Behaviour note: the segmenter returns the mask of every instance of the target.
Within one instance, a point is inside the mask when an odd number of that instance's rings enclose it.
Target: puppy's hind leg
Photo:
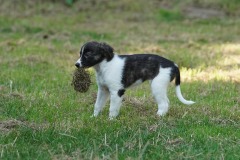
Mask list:
[[[158,110],[157,115],[162,116],[166,114],[168,110],[169,106],[169,101],[167,95],[167,87],[165,87],[158,85],[154,85],[154,84],[153,82],[151,86],[152,88],[152,92],[156,101],[158,105]]]
[[[98,89],[97,98],[94,108],[94,112],[93,116],[95,117],[98,116],[98,115],[103,108],[106,103],[107,99],[108,101],[109,96],[109,92],[107,88],[102,86],[99,86]]]
[[[158,110],[157,115],[162,116],[166,114],[168,110],[169,106],[169,101],[167,95],[167,89],[170,82],[170,69],[166,68],[165,69],[161,68],[160,71],[160,73],[152,80],[151,85],[152,92],[154,97],[157,102],[158,106]]]

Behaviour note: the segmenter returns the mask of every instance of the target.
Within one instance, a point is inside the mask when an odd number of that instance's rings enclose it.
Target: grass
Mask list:
[[[178,2],[173,9],[160,8],[157,6],[173,6],[167,1],[157,2],[131,1],[107,2],[103,4],[99,2],[87,1],[83,4],[78,0],[70,7],[60,3],[27,1],[14,6],[10,1],[3,3],[0,7],[0,100],[0,159],[240,159],[240,153],[240,127],[239,96],[240,92],[239,61],[240,57],[239,34],[240,21],[233,16],[223,18],[205,19],[188,19],[181,11],[181,7],[191,5],[197,1]],[[108,120],[109,103],[98,118],[90,118],[92,114],[97,91],[96,82],[91,86],[89,91],[84,94],[76,93],[71,85],[74,64],[78,57],[78,53],[81,45],[90,40],[105,41],[113,46],[118,53],[156,53],[174,61],[180,66],[182,79],[182,91],[185,98],[197,101],[193,106],[185,106],[178,101],[175,95],[173,83],[169,88],[170,109],[167,115],[163,117],[156,117],[157,107],[151,94],[148,83],[127,91],[119,117],[112,121]],[[203,1],[200,7],[223,6],[222,10],[234,15],[238,14],[234,5],[229,2],[213,0],[209,2]],[[95,82],[94,72],[90,68],[92,82]],[[9,7],[13,9],[9,12]]]

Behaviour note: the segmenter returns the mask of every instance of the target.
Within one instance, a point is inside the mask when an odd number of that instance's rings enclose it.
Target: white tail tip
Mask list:
[[[190,105],[195,103],[196,102],[190,101],[189,101],[183,98],[180,87],[180,85],[177,85],[176,88],[176,94],[179,100],[183,103],[187,105]]]

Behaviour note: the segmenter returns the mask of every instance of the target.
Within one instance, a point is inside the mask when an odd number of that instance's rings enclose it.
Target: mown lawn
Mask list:
[[[214,6],[227,15],[219,17],[195,18],[187,17],[188,6],[192,6],[194,1],[181,2],[155,1],[147,2],[142,0],[138,1],[77,1],[71,7],[58,2],[34,2],[29,0],[24,3],[15,1],[15,5],[9,1],[3,2],[0,8],[0,127],[0,159],[240,159],[240,55],[240,21],[236,7],[240,5],[238,1],[229,2],[212,0],[195,5],[200,8],[206,8],[212,12],[216,12]],[[93,83],[87,93],[76,93],[71,85],[75,62],[78,58],[78,53],[81,45],[90,40],[107,42],[114,47],[116,52],[120,54],[131,53],[155,53],[175,61],[180,66],[182,81],[181,89],[185,98],[193,100],[197,103],[188,107],[177,100],[173,83],[169,88],[170,110],[166,116],[160,117],[156,116],[157,108],[147,82],[131,90],[127,90],[119,117],[115,120],[109,121],[108,116],[109,104],[98,118],[91,118],[97,91],[93,69],[89,69]],[[159,6],[165,6],[164,10]]]

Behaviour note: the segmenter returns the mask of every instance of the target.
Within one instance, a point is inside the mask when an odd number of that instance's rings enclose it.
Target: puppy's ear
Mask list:
[[[113,58],[114,54],[114,52],[113,54],[114,50],[111,46],[106,43],[99,43],[100,52],[106,57],[107,61],[109,61]]]

